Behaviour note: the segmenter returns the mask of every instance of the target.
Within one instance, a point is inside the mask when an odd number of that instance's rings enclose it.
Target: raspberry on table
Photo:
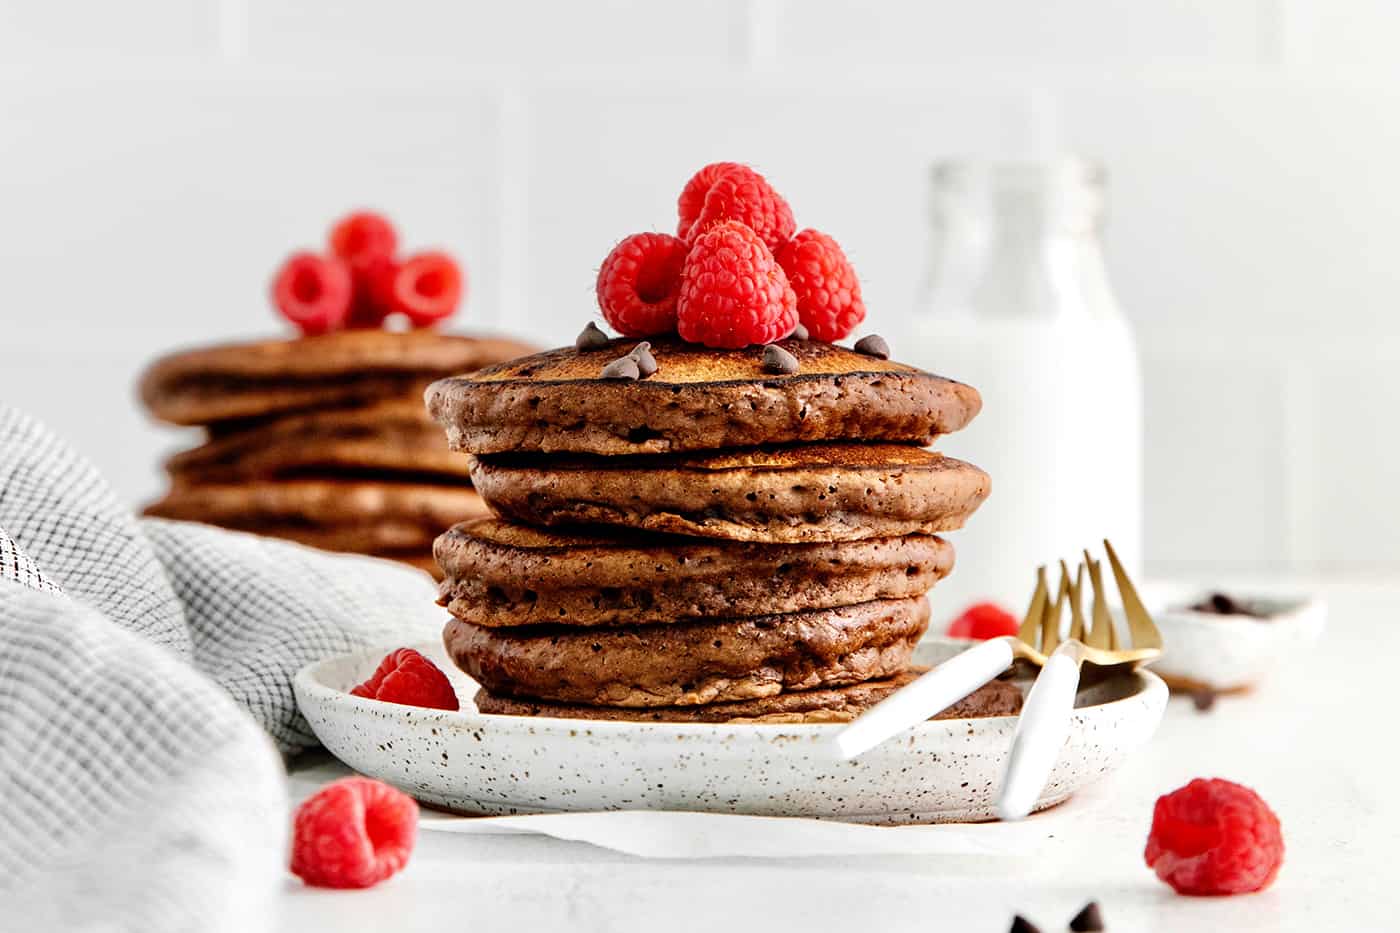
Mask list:
[[[715,181],[723,174],[733,169],[747,168],[739,163],[729,162],[716,162],[703,167],[691,177],[682,190],[677,203],[679,220],[677,228],[677,236],[688,241],[690,230],[699,216],[704,205],[705,198]]]
[[[1148,866],[1180,895],[1227,895],[1261,891],[1274,881],[1284,858],[1284,847],[1280,821],[1255,791],[1225,779],[1197,779],[1157,800],[1144,857]]]
[[[418,805],[410,796],[382,782],[359,776],[344,778],[327,785],[303,803],[295,814],[290,870],[310,886],[338,888],[368,888],[388,878],[405,867],[416,840]]]
[[[349,267],[339,258],[321,256],[308,252],[297,252],[290,256],[278,270],[271,287],[272,299],[279,312],[307,335],[323,334],[340,328],[345,323],[350,307],[352,295],[352,279]]]
[[[349,691],[356,696],[407,705],[446,710],[459,710],[459,700],[447,677],[429,660],[416,650],[408,648],[400,648],[386,656],[368,680]]]
[[[466,287],[465,275],[456,262],[446,252],[430,251],[409,257],[394,268],[388,291],[390,310],[406,315],[414,327],[424,327],[432,325],[454,313],[462,299]]]
[[[624,238],[607,256],[599,271],[596,284],[597,299],[605,320],[622,336],[640,337],[673,332],[676,328],[676,309],[681,273],[688,247],[681,239],[663,233],[638,233]]]
[[[770,250],[776,250],[795,231],[795,222],[789,205],[759,173],[744,165],[735,165],[718,173],[706,191],[701,209],[694,222],[686,229],[685,240],[693,245],[698,237],[715,224],[728,220],[738,220],[755,232]]]
[[[797,309],[801,323],[808,329],[811,339],[832,342],[846,337],[864,320],[866,312],[857,275],[840,247],[830,236],[812,229],[804,229],[778,247],[775,257],[786,273],[797,299]]]
[[[1019,629],[1019,621],[1009,612],[992,602],[983,602],[969,606],[948,626],[947,636],[983,640],[1008,635],[1015,635]]]
[[[782,269],[760,237],[746,225],[737,221],[722,221],[697,236],[684,263],[677,306],[677,328],[682,339],[712,347],[733,348],[772,343],[789,335],[798,323],[795,295]]]

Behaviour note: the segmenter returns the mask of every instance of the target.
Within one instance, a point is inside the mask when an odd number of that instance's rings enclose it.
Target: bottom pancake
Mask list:
[[[603,629],[560,626],[489,628],[451,619],[444,630],[444,644],[453,662],[493,694],[576,704],[630,707],[687,706],[768,697],[787,692],[858,683],[891,676],[905,668],[929,621],[928,601],[921,596],[895,600],[877,600],[845,607],[746,618],[642,625]]]
[[[909,668],[894,677],[841,687],[817,689],[743,701],[680,707],[625,708],[550,703],[497,696],[483,689],[476,694],[475,702],[479,711],[486,714],[645,722],[746,723],[847,723],[923,673],[925,668]],[[1017,715],[1022,705],[1022,693],[1009,681],[994,680],[931,718],[937,720]]]

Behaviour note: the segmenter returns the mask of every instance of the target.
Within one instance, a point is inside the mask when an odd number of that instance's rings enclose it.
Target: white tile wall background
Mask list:
[[[1073,150],[1104,159],[1111,175],[1110,272],[1139,336],[1146,382],[1148,563],[1157,572],[1400,573],[1400,501],[1391,483],[1400,442],[1386,421],[1400,402],[1400,177],[1400,6],[1380,0],[1193,0],[1132,4],[1108,0],[925,0],[521,0],[511,3],[414,0],[127,0],[123,4],[0,0],[0,397],[35,411],[88,451],[134,503],[159,489],[158,457],[183,439],[147,423],[130,396],[133,377],[154,353],[186,343],[279,331],[264,294],[268,274],[289,249],[318,242],[330,217],[362,203],[390,211],[412,244],[445,246],[467,259],[473,288],[463,325],[514,330],[544,343],[568,339],[592,309],[591,275],[611,242],[636,229],[671,227],[673,196],[693,168],[719,157],[752,162],[774,179],[807,221],[836,233],[855,260],[875,317],[908,314],[923,267],[927,164],[942,155],[1021,157]]]

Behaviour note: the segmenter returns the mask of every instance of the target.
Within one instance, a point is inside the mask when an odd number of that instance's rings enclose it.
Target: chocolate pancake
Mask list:
[[[927,627],[929,608],[923,596],[899,600],[880,600],[847,607],[747,618],[697,621],[688,623],[586,629],[564,626],[485,627],[451,619],[444,630],[444,643],[454,662],[493,694],[580,704],[630,707],[685,706],[750,699],[793,691],[849,684],[890,676],[907,666],[915,645]]]
[[[910,445],[837,443],[660,456],[609,457],[518,455],[477,456],[472,461],[472,481],[494,511],[525,523],[541,525],[594,524],[617,525],[652,531],[745,541],[787,543],[852,540],[958,529],[990,492],[990,477],[976,466]]]
[[[669,452],[836,439],[931,443],[935,436],[961,429],[980,411],[981,401],[976,389],[911,367],[816,341],[787,340],[782,343],[798,360],[798,372],[778,375],[763,368],[763,347],[718,351],[668,337],[650,340],[658,371],[640,380],[601,379],[602,367],[635,346],[637,340],[615,340],[596,350],[557,349],[434,383],[427,392],[428,405],[454,448],[480,454],[513,451],[572,452],[608,455]]]
[[[653,722],[683,722],[740,724],[847,723],[927,670],[913,666],[894,677],[845,686],[787,693],[750,700],[680,707],[623,708],[551,703],[497,696],[483,689],[474,696],[480,713],[561,718]],[[931,718],[935,720],[980,718],[1018,715],[1022,704],[1022,693],[1012,682],[994,680]]]
[[[510,340],[441,334],[429,329],[398,333],[379,330],[352,330],[311,337],[232,344],[184,351],[161,358],[149,367],[140,381],[140,395],[156,418],[182,425],[208,424],[231,419],[256,418],[279,412],[338,405],[360,404],[387,398],[421,397],[422,387],[443,376],[470,371],[529,352],[529,348]]]
[[[458,524],[438,538],[434,551],[445,576],[439,602],[464,621],[492,627],[544,623],[584,626],[674,622],[699,617],[728,617],[784,613],[924,594],[953,568],[953,546],[939,538],[922,534],[848,542],[787,545],[720,543],[626,531],[565,533],[522,526],[482,517]]]
[[[465,486],[320,479],[198,485],[175,484],[164,498],[144,509],[146,515],[199,522],[296,540],[323,549],[374,553],[415,549],[425,556],[441,529],[463,519],[485,514],[486,509],[476,492]]]
[[[218,429],[204,445],[175,454],[166,463],[167,472],[178,481],[220,483],[331,472],[338,475],[391,473],[410,476],[467,478],[467,458],[449,449],[440,429],[429,419],[420,401],[413,397],[368,405],[294,413]]]

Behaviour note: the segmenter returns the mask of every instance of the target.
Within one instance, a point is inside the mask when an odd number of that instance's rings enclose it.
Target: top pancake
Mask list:
[[[561,348],[433,383],[426,396],[430,412],[446,430],[453,448],[483,454],[517,451],[594,453],[604,455],[671,452],[824,440],[875,440],[929,444],[936,436],[963,428],[980,411],[981,398],[974,388],[909,366],[818,341],[786,340],[782,345],[798,359],[798,372],[784,376],[763,369],[763,347],[719,351],[667,337],[651,340],[658,370],[641,380],[604,380],[599,373],[606,364],[629,351],[639,341],[621,338],[593,351]]]
[[[452,374],[471,371],[529,352],[530,348],[510,340],[443,334],[429,329],[398,333],[381,330],[350,330],[318,336],[221,345],[178,352],[157,360],[145,372],[138,387],[143,401],[158,419],[181,425],[207,424],[325,406],[363,404],[391,397],[417,396],[430,381]]]

